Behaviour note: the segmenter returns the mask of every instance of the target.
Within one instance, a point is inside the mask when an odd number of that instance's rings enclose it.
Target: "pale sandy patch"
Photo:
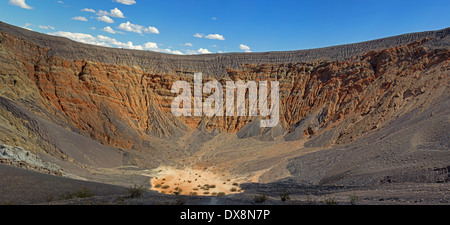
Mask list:
[[[151,189],[163,193],[168,194],[191,195],[213,196],[220,195],[226,195],[240,193],[243,191],[239,186],[239,178],[232,178],[228,175],[224,174],[218,174],[207,171],[199,170],[188,168],[182,170],[168,167],[160,167],[156,176],[150,180]]]

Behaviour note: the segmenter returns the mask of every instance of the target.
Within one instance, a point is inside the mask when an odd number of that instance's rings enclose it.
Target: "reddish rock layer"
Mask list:
[[[203,118],[187,117],[176,118],[171,114],[170,105],[176,95],[169,92],[174,81],[183,80],[193,83],[193,75],[189,73],[148,73],[136,66],[115,65],[83,60],[70,61],[60,57],[49,57],[48,49],[5,33],[0,33],[0,41],[2,66],[0,71],[3,79],[2,95],[12,99],[19,99],[33,101],[57,117],[103,144],[124,148],[131,148],[146,139],[147,135],[172,136],[188,127],[195,128]],[[429,95],[444,88],[448,83],[450,50],[446,49],[428,49],[422,46],[426,39],[406,45],[367,53],[344,61],[317,61],[310,63],[248,64],[241,65],[240,69],[226,68],[228,76],[220,80],[223,84],[227,80],[242,80],[246,81],[275,80],[280,82],[280,124],[292,133],[300,121],[313,115],[317,118],[301,133],[306,137],[328,130],[334,127],[341,126],[336,142],[347,142],[372,129],[376,129],[383,121],[418,108],[432,98],[414,98],[420,95]],[[246,117],[205,118],[207,128],[230,132],[236,132],[254,118]]]

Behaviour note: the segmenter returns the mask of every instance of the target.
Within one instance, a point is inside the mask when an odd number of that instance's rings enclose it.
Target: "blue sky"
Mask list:
[[[307,49],[359,42],[407,33],[441,29],[450,26],[450,0],[422,1],[387,0],[367,1],[363,0],[297,1],[279,0],[275,1],[261,0],[257,1],[251,0],[186,0],[182,1],[164,0],[0,0],[0,17],[1,21],[42,33],[63,36],[82,42],[112,47],[118,47],[163,52],[174,54],[197,54],[208,53],[281,51]]]

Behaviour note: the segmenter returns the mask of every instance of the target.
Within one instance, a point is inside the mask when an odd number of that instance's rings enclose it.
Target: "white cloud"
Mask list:
[[[201,48],[197,50],[187,50],[186,53],[190,55],[195,54],[208,54],[212,53],[207,49]]]
[[[80,33],[75,33],[59,31],[58,32],[48,33],[48,34],[52,35],[65,37],[75,41],[83,43],[108,47],[112,47],[129,49],[140,50],[145,50],[165,53],[182,55],[183,53],[181,51],[168,49],[160,49],[157,43],[152,42],[148,42],[142,45],[134,45],[132,41],[125,42],[121,42],[113,38],[106,36],[101,35],[93,36],[88,34]],[[198,49],[202,52],[206,51],[203,49]]]
[[[182,55],[184,55],[181,51],[168,49],[159,49],[155,51],[165,53],[171,54]]]
[[[97,20],[107,23],[114,23],[114,20],[109,17],[105,15],[99,17],[97,17]]]
[[[161,49],[159,48],[157,43],[152,42],[148,42],[143,45],[142,46],[144,50],[159,52],[172,54],[183,55],[183,53],[181,51],[168,49]]]
[[[205,37],[205,38],[209,39],[218,40],[224,40],[226,39],[222,36],[224,35],[216,34],[210,34]]]
[[[155,27],[153,27],[149,26],[148,28],[144,28],[144,32],[147,33],[159,34],[159,30]]]
[[[110,10],[110,15],[113,17],[121,18],[125,18],[125,17],[121,10],[117,9],[119,8],[115,8]]]
[[[108,16],[118,18],[125,18],[124,13],[123,15],[122,11],[117,8],[113,8],[115,9],[111,9],[110,12],[105,11],[103,10],[99,10],[97,13],[98,16]]]
[[[105,16],[103,15],[108,16],[109,16],[109,12],[108,12],[104,10],[98,10],[98,12],[96,14],[100,16]]]
[[[120,9],[116,8],[110,10],[109,12],[104,10],[98,10],[98,12],[93,9],[89,8],[85,8],[80,11],[87,12],[96,13],[99,17],[103,17],[103,16],[119,18],[125,18],[125,17],[123,13]]]
[[[210,18],[213,20],[217,20],[217,18],[215,17]]]
[[[134,24],[131,24],[129,21],[125,23],[121,23],[118,28],[119,29],[130,32],[133,32],[142,34],[142,32],[143,26]]]
[[[80,11],[82,11],[94,13],[95,13],[97,12],[93,9],[85,8]]]
[[[66,8],[69,8],[71,6],[66,5],[65,2],[61,1],[57,1],[56,3]]]
[[[194,37],[201,38],[205,38],[215,40],[224,40],[226,39],[222,36],[224,35],[216,34],[209,34],[205,36],[204,34],[196,33],[195,32]]]
[[[158,49],[158,44],[153,42],[148,42],[143,45],[144,49],[148,50],[157,49]]]
[[[180,51],[176,50],[171,52],[172,54],[181,55],[185,55]]]
[[[79,33],[66,32],[62,31],[57,31],[59,32],[48,33],[51,35],[60,36],[68,38],[75,41],[83,43],[108,47],[115,47],[131,49],[143,50],[143,47],[138,45],[134,45],[131,41],[126,42],[126,43],[118,41],[115,39],[105,36],[102,35],[98,35],[95,37],[89,34]]]
[[[188,46],[192,47],[194,45],[191,43],[185,43],[184,46]]]
[[[25,0],[9,0],[9,4],[13,5],[26,9],[33,9],[33,7],[32,7],[27,4],[26,4]]]
[[[197,50],[198,53],[203,54],[210,54],[211,52],[207,50],[209,49],[205,49],[201,48]]]
[[[101,41],[95,37],[91,35],[82,33],[75,33],[60,31],[57,32],[49,33],[47,34],[51,35],[60,36],[68,38],[75,41],[87,44],[98,45],[102,46],[111,47],[111,45]]]
[[[25,26],[21,27],[28,30],[32,30],[31,31],[33,30],[30,28],[28,28],[34,24],[28,23],[26,23]]]
[[[55,28],[54,27],[49,25],[45,26],[39,25],[38,27],[42,29],[50,29],[55,30]]]
[[[108,27],[103,27],[105,28],[101,29],[102,30],[109,33],[114,34],[121,33],[122,35],[122,32],[117,31],[110,27],[111,26],[106,26]]]
[[[193,37],[202,38],[204,37],[204,34],[197,33],[193,35],[195,36]]]
[[[126,5],[132,5],[136,4],[136,1],[134,0],[112,0],[115,2],[120,3]]]
[[[88,21],[88,19],[84,17],[80,16],[76,16],[78,17],[73,17],[72,20],[87,21]]]
[[[149,26],[147,28],[141,25],[133,24],[128,21],[128,22],[120,24],[118,28],[119,29],[130,32],[138,33],[139,34],[148,33],[159,34],[159,30],[157,28]]]
[[[106,36],[100,35],[98,35],[97,38],[100,42],[106,42],[114,46],[122,48],[138,50],[143,50],[143,46],[138,45],[134,45],[131,41],[129,41],[125,43],[118,41],[117,40]]]
[[[242,44],[240,44],[239,47],[240,49],[245,51],[246,52],[251,52],[250,47],[246,45]]]

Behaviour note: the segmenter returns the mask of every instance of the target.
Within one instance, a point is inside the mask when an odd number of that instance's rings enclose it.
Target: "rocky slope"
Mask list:
[[[6,145],[0,145],[0,163],[2,164],[11,165],[36,171],[58,176],[64,176],[64,171],[60,167],[54,164],[42,161],[39,157],[20,147],[13,147]]]
[[[449,98],[450,50],[450,28],[436,31],[409,34],[367,42],[318,49],[286,52],[214,54],[191,56],[180,56],[149,52],[99,47],[77,43],[64,38],[45,35],[0,23],[0,135],[0,141],[8,145],[21,146],[35,153],[43,154],[72,172],[82,174],[71,165],[81,168],[91,167],[112,168],[127,165],[154,168],[160,165],[203,167],[257,177],[266,182],[292,176],[308,183],[332,182],[367,184],[377,182],[343,178],[341,173],[356,170],[356,165],[336,164],[342,149],[370,149],[366,153],[372,156],[380,155],[387,146],[367,145],[355,145],[387,132],[395,124],[402,129],[413,129],[407,118],[428,112],[445,116],[426,129],[437,129],[431,139],[422,132],[417,137],[401,147],[393,145],[388,147],[406,150],[430,144],[445,151],[449,149],[449,118],[436,109]],[[175,96],[170,90],[174,81],[183,80],[193,84],[193,72],[203,72],[205,81],[215,79],[223,84],[230,80],[275,80],[280,82],[280,123],[276,128],[259,129],[259,117],[174,117],[169,109]],[[390,172],[379,172],[385,160],[381,160],[372,168],[382,177]],[[443,156],[439,169],[450,165],[450,158]],[[320,161],[328,158],[327,164],[308,165],[303,163]],[[408,158],[396,151],[399,161]],[[365,154],[353,152],[347,159]],[[328,172],[332,166],[338,166],[335,173]],[[372,163],[361,159],[359,166]],[[438,166],[431,164],[419,171]],[[360,177],[369,173],[358,171]],[[315,175],[311,171],[323,171]]]
[[[390,48],[420,40],[427,38],[432,38],[426,45],[431,48],[438,48],[447,47],[450,42],[449,34],[450,30],[446,29],[435,31],[415,33],[408,34],[371,41],[339,46],[335,46],[317,49],[282,52],[242,53],[213,54],[190,56],[173,55],[153,52],[108,48],[78,43],[65,38],[50,36],[23,29],[1,22],[0,23],[0,32],[8,33],[14,36],[23,38],[31,42],[48,49],[48,56],[62,57],[71,61],[83,59],[108,64],[115,64],[136,66],[146,72],[151,73],[178,73],[200,71],[210,76],[227,76],[226,68],[241,68],[241,64],[286,63],[311,62],[318,60],[340,60],[347,59],[354,56],[358,56],[368,52]]]

